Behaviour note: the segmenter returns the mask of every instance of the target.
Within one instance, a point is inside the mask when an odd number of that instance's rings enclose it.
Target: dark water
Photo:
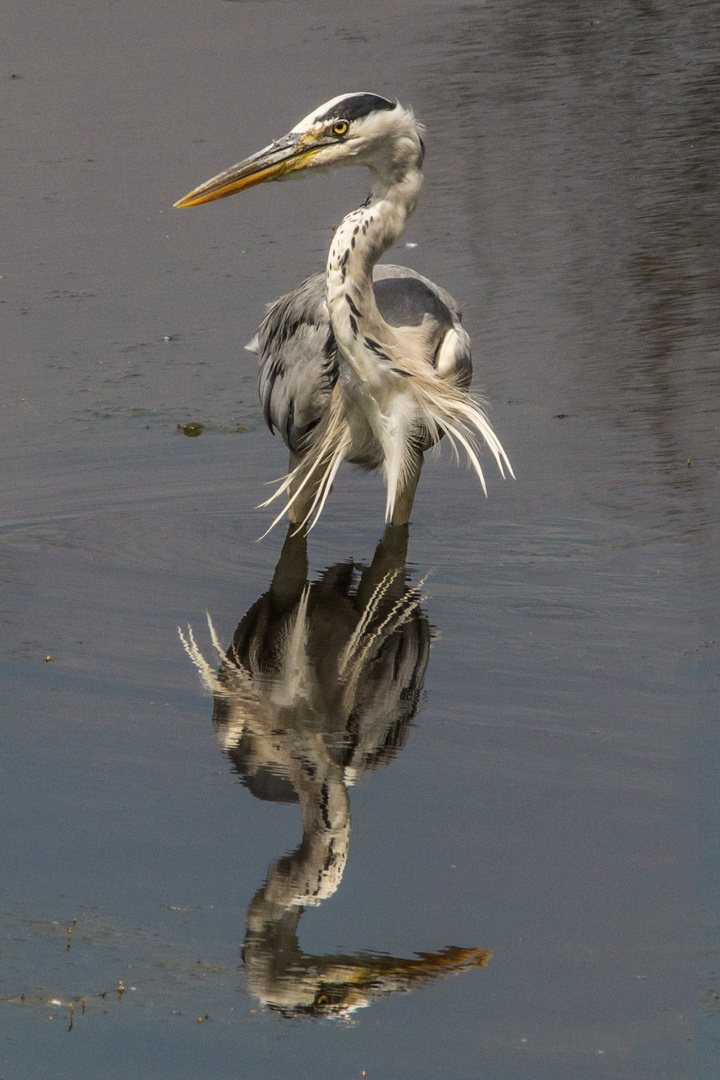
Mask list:
[[[717,1075],[720,916],[717,788],[720,312],[720,6],[714,3],[247,3],[38,2],[5,12],[1,72],[3,91],[2,429],[0,551],[3,686],[0,1077],[417,1078],[703,1078]],[[473,340],[477,378],[518,480],[490,476],[489,497],[445,455],[425,468],[406,550],[382,534],[380,481],[346,473],[304,551],[283,549],[281,530],[258,544],[268,512],[253,509],[286,461],[258,415],[253,356],[242,351],[267,302],[323,264],[330,227],[365,196],[365,177],[348,172],[298,185],[274,186],[181,214],[171,204],[196,184],[282,133],[316,104],[351,88],[398,96],[427,124],[426,182],[419,209],[393,255],[454,292]],[[278,670],[278,640],[300,624],[307,629],[301,683]],[[235,638],[236,658],[221,665],[205,620],[208,611],[223,651]],[[197,647],[192,663],[176,632],[191,623]],[[205,425],[200,439],[177,430],[191,420]]]

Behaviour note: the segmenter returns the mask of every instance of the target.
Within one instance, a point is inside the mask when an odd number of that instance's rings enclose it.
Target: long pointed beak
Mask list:
[[[324,146],[314,141],[310,141],[307,136],[298,136],[291,133],[241,162],[233,166],[204,183],[174,204],[177,208],[184,208],[226,197],[250,187],[268,181],[281,179],[289,173],[307,167],[313,158]]]

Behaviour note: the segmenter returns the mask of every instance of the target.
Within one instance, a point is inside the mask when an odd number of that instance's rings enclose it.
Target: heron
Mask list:
[[[370,194],[363,204],[346,215],[334,232],[324,273],[314,274],[272,305],[248,348],[259,356],[259,389],[265,420],[272,433],[279,431],[289,451],[289,470],[265,506],[284,495],[285,504],[268,531],[287,513],[292,527],[310,530],[320,517],[341,463],[348,461],[366,471],[382,471],[386,487],[385,522],[394,525],[408,524],[426,451],[447,435],[457,458],[463,448],[487,495],[476,436],[483,438],[503,476],[513,468],[480,403],[468,393],[472,375],[470,338],[461,324],[461,311],[453,296],[414,270],[378,261],[397,239],[417,204],[423,178],[423,129],[411,109],[379,95],[357,91],[335,97],[307,115],[288,134],[200,185],[174,205],[183,208],[223,198],[264,182],[288,180],[309,171],[322,172],[346,165],[367,166],[371,175]]]

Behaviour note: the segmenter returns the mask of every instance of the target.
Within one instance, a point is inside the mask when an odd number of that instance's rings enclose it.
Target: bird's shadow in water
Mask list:
[[[242,955],[248,988],[264,1005],[286,1016],[345,1016],[383,996],[412,989],[433,979],[486,964],[492,954],[486,949],[449,947],[436,953],[420,952],[411,960],[370,952],[313,956],[302,951],[296,934],[303,910],[330,897],[340,885],[348,855],[351,826],[349,788],[390,763],[402,747],[418,706],[430,652],[431,628],[421,605],[421,585],[411,586],[407,573],[408,526],[387,526],[368,568],[349,561],[336,564],[309,583],[306,536],[289,531],[269,589],[244,615],[227,650],[223,650],[210,623],[213,644],[221,659],[217,670],[205,660],[190,629],[182,642],[214,698],[213,725],[224,752],[250,792],[261,800],[300,804],[304,834],[296,850],[275,862],[249,906]]]

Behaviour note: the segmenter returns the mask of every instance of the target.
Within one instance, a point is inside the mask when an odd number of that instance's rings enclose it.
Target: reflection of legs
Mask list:
[[[409,526],[391,524],[386,526],[384,533],[378,544],[370,567],[363,570],[357,591],[358,609],[364,610],[379,584],[384,581],[385,585],[383,596],[392,603],[405,592],[405,570],[409,537]]]
[[[423,453],[418,453],[415,457],[405,485],[398,492],[391,520],[391,525],[403,526],[409,524],[413,503],[423,464]]]
[[[274,573],[270,589],[270,593],[275,605],[282,609],[289,609],[298,602],[307,581],[308,566],[307,553],[307,535],[304,530],[297,531],[297,526],[290,522],[280,557]]]

